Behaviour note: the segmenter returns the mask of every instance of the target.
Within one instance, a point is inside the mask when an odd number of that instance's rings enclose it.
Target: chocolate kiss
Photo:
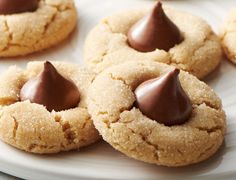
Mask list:
[[[36,10],[38,6],[38,0],[0,0],[0,14],[12,14],[26,12],[31,12]]]
[[[144,52],[149,52],[153,51],[157,49],[161,49],[167,51],[171,48],[175,46],[177,44],[181,43],[183,39],[180,32],[178,28],[166,15],[162,8],[162,6],[161,2],[158,2],[151,12],[150,14],[149,14],[139,21],[132,27],[131,28],[128,33],[128,42],[132,48],[136,49],[137,51]]]
[[[46,107],[49,111],[56,110],[54,111],[59,111],[68,109],[73,108],[77,106],[80,100],[80,94],[78,89],[76,85],[70,80],[65,78],[61,75],[59,74],[55,68],[50,62],[46,61],[44,64],[44,68],[42,72],[36,77],[31,79],[27,82],[25,83],[20,92],[20,97],[21,101],[28,100],[30,100],[30,102],[40,104],[46,106]]]
[[[135,92],[136,98],[136,102],[137,106],[143,114],[150,118],[168,126],[175,125],[183,124],[188,120],[190,116],[192,111],[192,107],[191,102],[189,98],[186,94],[181,86],[180,82],[178,77],[179,71],[178,69],[174,69],[168,73],[158,78],[152,79],[144,82],[136,88]]]

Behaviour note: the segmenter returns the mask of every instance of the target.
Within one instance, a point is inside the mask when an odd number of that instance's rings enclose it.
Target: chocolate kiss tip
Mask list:
[[[165,14],[165,13],[163,9],[161,1],[158,1],[154,7],[151,13],[153,16],[157,16],[159,14]]]
[[[31,12],[35,11],[38,7],[38,0],[0,0],[0,14],[6,15],[9,14],[22,13],[27,12]]]
[[[45,61],[44,64],[44,70],[51,69],[55,69],[55,67],[53,66],[51,62],[47,61]]]
[[[168,51],[172,48],[177,44],[181,43],[183,40],[183,38],[178,28],[168,17],[165,13],[162,7],[162,4],[159,0],[149,14],[140,20],[131,27],[128,33],[128,42],[131,47],[140,52],[149,52],[153,51],[157,49]]]
[[[162,4],[161,1],[158,1],[156,5],[156,6],[158,9],[162,8]]]
[[[157,78],[146,81],[141,84],[136,88],[135,92],[136,98],[136,102],[137,106],[143,114],[152,119],[160,123],[164,124],[168,126],[177,125],[185,123],[189,118],[192,112],[192,107],[190,99],[184,91],[179,81],[178,74],[179,76],[180,70],[178,69],[173,69],[167,73]]]
[[[180,71],[179,69],[175,68],[168,73],[170,74],[174,74],[172,75],[177,77],[179,75]]]
[[[49,61],[45,61],[44,64],[44,66],[53,66]]]
[[[39,104],[43,105],[50,111],[54,110],[57,111],[65,110],[76,107],[78,104],[80,100],[80,94],[78,89],[76,85],[70,80],[63,77],[49,61],[45,61],[44,63],[44,67],[41,73],[36,77],[31,79],[25,83],[20,92],[20,97],[21,101],[28,100],[30,100],[30,102]]]

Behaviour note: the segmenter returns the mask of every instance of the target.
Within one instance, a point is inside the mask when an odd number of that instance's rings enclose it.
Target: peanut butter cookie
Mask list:
[[[91,144],[99,139],[99,135],[93,124],[90,116],[87,111],[87,106],[85,100],[87,97],[87,89],[96,75],[76,65],[62,62],[44,62],[29,62],[26,71],[14,66],[9,68],[0,78],[1,87],[0,88],[0,139],[5,142],[15,147],[29,152],[42,154],[49,153],[56,153],[62,151],[66,151],[79,148]]]
[[[231,61],[236,64],[236,23],[235,25],[236,17],[236,8],[232,9],[226,18],[221,28],[221,30],[220,34],[222,46],[226,55],[230,61],[231,59]]]
[[[159,2],[151,11],[146,9],[132,10],[115,14],[105,18],[95,27],[91,31],[88,36],[85,43],[85,55],[84,57],[88,67],[98,73],[110,66],[127,61],[136,61],[141,60],[162,62],[168,64],[173,65],[180,69],[187,71],[201,79],[214,70],[220,62],[222,53],[219,39],[205,20],[185,12],[183,12],[168,8],[163,9]]]
[[[107,69],[96,77],[89,89],[88,98],[88,109],[94,121],[95,126],[101,134],[104,140],[110,144],[116,149],[130,157],[146,162],[166,166],[183,166],[200,162],[210,157],[216,152],[223,142],[226,128],[226,118],[222,106],[221,101],[211,88],[187,72],[174,70],[173,66],[151,61],[130,61]]]
[[[75,28],[77,17],[76,11],[73,0],[20,0],[12,0],[10,1],[4,0],[1,1],[0,14],[0,57],[11,57],[24,55],[28,54],[45,49],[57,44],[66,38],[72,31]]]

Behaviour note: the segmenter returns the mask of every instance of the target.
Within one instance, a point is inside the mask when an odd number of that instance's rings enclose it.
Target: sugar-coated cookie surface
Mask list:
[[[57,44],[64,39],[71,33],[75,26],[77,17],[76,11],[73,0],[39,0],[39,5],[37,10],[32,12],[21,13],[5,15],[0,15],[0,57],[9,57],[25,55],[31,53],[45,49]]]
[[[193,109],[191,116],[187,122],[181,125],[166,126],[145,116],[139,109],[134,106],[135,99],[134,91],[138,85],[147,80],[158,77],[174,68],[165,64],[149,61],[137,61],[139,62],[130,61],[107,69],[96,77],[89,89],[88,96],[88,109],[94,122],[95,126],[101,134],[104,140],[110,144],[115,148],[128,156],[142,161],[159,165],[170,166],[183,166],[196,163],[205,160],[214,154],[221,145],[223,141],[226,128],[226,119],[224,111],[222,109],[221,101],[211,88],[187,72],[181,71],[179,76],[180,82],[184,90],[187,94],[191,101]]]
[[[55,111],[49,112],[44,106],[26,101],[20,101],[19,96],[21,87],[31,78],[37,76],[43,67],[43,62],[29,62],[26,70],[23,70],[14,66],[9,68],[4,74],[0,76],[0,85],[1,83],[0,92],[0,139],[5,142],[17,148],[30,152],[43,154],[46,153],[55,153],[61,151],[66,151],[86,146],[96,141],[100,138],[98,133],[94,126],[90,116],[87,111],[87,106],[85,100],[87,97],[87,90],[95,75],[89,71],[76,65],[62,62],[53,62],[53,64],[60,73],[65,77],[73,80],[80,92],[80,102],[77,107],[62,111],[56,112]]]
[[[98,73],[110,66],[126,61],[135,61],[140,60],[155,61],[173,65],[183,70],[187,71],[200,78],[204,77],[216,68],[220,61],[222,53],[219,40],[208,24],[202,19],[188,13],[166,8],[165,11],[168,16],[179,28],[183,36],[184,41],[167,51],[157,49],[151,52],[139,52],[130,47],[127,41],[127,34],[129,30],[136,22],[147,14],[150,10],[132,10],[115,14],[105,18],[95,27],[91,31],[88,36],[85,43],[85,60],[89,68],[93,69],[97,73]]]
[[[220,34],[222,46],[224,50],[225,53],[230,60],[234,63],[236,63],[236,23],[235,25],[236,17],[236,8],[235,8],[231,10],[224,21],[223,25],[222,25]]]

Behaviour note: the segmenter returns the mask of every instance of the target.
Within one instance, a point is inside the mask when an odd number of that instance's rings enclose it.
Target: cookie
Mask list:
[[[29,13],[26,9],[21,8],[30,8],[36,6],[34,3],[28,7],[26,2],[23,3],[26,7],[22,6],[24,5],[19,6],[19,2],[22,4],[22,1],[16,1],[18,2],[17,8],[14,9],[11,3],[14,1],[6,1],[10,3],[5,9],[0,8],[0,35],[1,33],[0,41],[1,39],[0,48],[0,57],[11,57],[25,55],[45,49],[57,44],[66,38],[72,31],[75,28],[77,17],[76,11],[73,0],[59,0],[55,1],[49,0],[39,0],[36,9],[29,9]]]
[[[236,63],[236,42],[235,44],[236,38],[236,26],[235,22],[236,18],[236,8],[235,8],[233,9],[232,9],[225,19],[223,24],[221,28],[220,35],[222,46],[226,55],[228,58],[230,60],[234,63]]]
[[[84,53],[84,58],[88,67],[98,73],[110,66],[127,61],[135,61],[142,60],[162,62],[168,64],[189,72],[201,79],[214,70],[220,62],[222,53],[219,39],[215,34],[207,23],[207,22],[200,18],[185,12],[183,12],[168,8],[164,8],[164,11],[156,5],[153,10],[145,9],[132,10],[115,14],[105,18],[95,27],[91,31],[86,39]],[[134,35],[140,34],[144,37],[149,36],[146,40],[148,42],[152,41],[156,47],[160,46],[151,40],[159,39],[159,42],[164,42],[163,37],[168,38],[170,34],[173,38],[167,40],[174,41],[174,37],[176,42],[169,47],[157,48],[153,50],[150,47],[148,52],[141,51],[131,47],[132,42],[129,38],[129,33],[134,26],[140,26],[136,29],[142,28],[141,32],[137,31]],[[154,28],[147,27],[153,19],[152,14],[157,15],[155,22],[156,29]],[[158,17],[164,17],[164,25],[168,27],[160,28],[164,26],[158,24]],[[159,38],[155,38],[156,32],[160,32]],[[146,24],[144,30],[142,25],[142,24]],[[165,35],[166,29],[169,33],[169,34]],[[178,37],[179,32],[182,38]],[[157,14],[161,11],[161,16]],[[136,37],[139,41],[141,37]]]
[[[28,152],[41,154],[52,153],[56,153],[62,151],[66,151],[86,146],[98,140],[100,137],[94,126],[90,116],[87,110],[87,106],[85,101],[87,97],[87,89],[94,78],[94,74],[85,69],[81,68],[76,65],[62,62],[45,63],[41,62],[29,62],[26,71],[15,66],[9,68],[0,78],[1,87],[0,88],[0,139],[5,142],[17,148]],[[62,77],[58,77],[56,73],[60,73]],[[58,78],[61,82],[55,82]],[[41,78],[38,82],[36,78]],[[73,100],[76,99],[76,105]],[[59,85],[64,81],[62,86]],[[57,87],[50,87],[52,85]],[[68,98],[74,98],[68,100]]]
[[[149,163],[166,166],[183,166],[200,162],[212,156],[222,144],[226,128],[226,118],[222,106],[221,101],[211,88],[187,72],[181,71],[179,75],[179,84],[174,84],[176,80],[175,76],[171,78],[168,73],[172,71],[175,75],[174,67],[161,63],[149,61],[130,61],[125,63],[108,68],[96,77],[89,89],[87,103],[88,101],[88,110],[91,115],[95,125],[105,141],[119,151],[135,159]],[[160,82],[154,84],[140,93],[137,87],[144,86],[142,83],[147,83],[147,80],[157,78],[163,82],[169,82],[162,87]],[[161,109],[157,116],[158,120],[150,117],[150,109],[152,108],[157,111]],[[181,86],[178,92],[170,92],[170,87],[176,89],[177,85]],[[157,90],[151,95],[153,89],[157,84],[160,90]],[[177,106],[173,104],[180,102],[178,98],[182,98],[181,103]],[[148,104],[142,107],[142,101]],[[159,105],[155,102],[159,97]],[[182,123],[178,118],[185,119]],[[159,96],[156,91],[162,92]],[[162,115],[165,121],[160,120]],[[191,104],[191,111],[188,110]],[[161,98],[165,96],[165,101]],[[169,117],[165,116],[167,112]],[[168,76],[164,76],[167,72]],[[173,100],[170,101],[168,97]]]

